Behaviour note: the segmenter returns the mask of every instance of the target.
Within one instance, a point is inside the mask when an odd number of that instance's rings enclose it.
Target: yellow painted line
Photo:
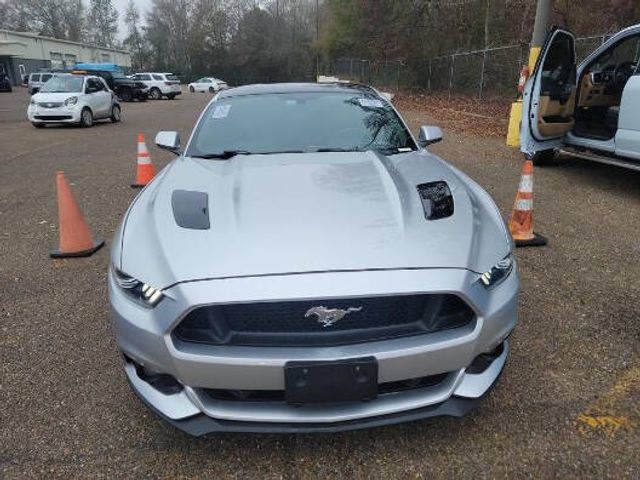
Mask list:
[[[594,433],[600,433],[611,438],[620,432],[632,432],[638,427],[638,420],[625,415],[615,414],[625,407],[619,404],[629,397],[635,391],[640,392],[640,368],[635,367],[626,371],[615,385],[604,395],[588,406],[576,419],[573,423],[577,430],[584,436]]]
[[[635,425],[629,418],[622,416],[600,415],[593,415],[584,413],[579,415],[574,423],[579,432],[583,435],[588,435],[592,432],[597,431],[601,432],[608,437],[612,437],[621,430],[632,431]]]

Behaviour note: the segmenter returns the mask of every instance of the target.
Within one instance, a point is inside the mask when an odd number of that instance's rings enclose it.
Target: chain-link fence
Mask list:
[[[385,61],[373,61],[362,59],[344,58],[333,61],[324,67],[324,74],[363,83],[399,90],[414,90],[444,93],[449,96],[456,94],[463,94],[477,97],[514,98],[520,70],[528,61],[529,45],[523,44],[489,48],[481,50],[462,52],[414,61],[409,64],[401,60]],[[610,37],[610,34],[576,38],[576,50],[578,63],[584,58]]]

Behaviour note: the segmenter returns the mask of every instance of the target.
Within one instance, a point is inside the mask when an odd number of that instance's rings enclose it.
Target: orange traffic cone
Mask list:
[[[531,160],[526,160],[523,167],[521,180],[514,204],[512,215],[509,224],[509,229],[517,247],[524,246],[542,246],[548,243],[547,239],[533,231],[533,164]]]
[[[147,185],[152,180],[155,175],[155,169],[151,161],[150,155],[147,149],[143,133],[141,131],[138,135],[137,160],[137,174],[135,183],[131,185],[134,188],[141,188]]]
[[[56,180],[58,204],[59,216],[59,248],[51,252],[50,256],[54,258],[71,257],[81,257],[90,256],[104,245],[104,241],[94,241],[71,189],[61,170],[56,173]]]

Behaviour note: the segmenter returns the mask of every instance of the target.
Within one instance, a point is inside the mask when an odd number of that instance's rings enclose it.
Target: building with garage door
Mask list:
[[[28,32],[17,32],[0,29],[0,73],[5,72],[14,86],[22,83],[22,78],[30,73],[43,69],[60,69],[71,68],[76,63],[82,62],[103,63],[112,63],[128,69],[131,65],[131,56],[129,52],[122,50],[100,47],[89,44],[40,36],[36,33]]]

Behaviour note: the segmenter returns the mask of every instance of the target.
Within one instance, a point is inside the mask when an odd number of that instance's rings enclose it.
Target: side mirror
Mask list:
[[[432,144],[442,141],[443,137],[442,131],[439,127],[435,126],[421,126],[420,130],[418,142],[422,148]]]
[[[172,131],[161,131],[157,133],[155,138],[155,142],[158,147],[162,149],[170,151],[178,156],[181,152],[180,147],[180,137],[178,132]]]

